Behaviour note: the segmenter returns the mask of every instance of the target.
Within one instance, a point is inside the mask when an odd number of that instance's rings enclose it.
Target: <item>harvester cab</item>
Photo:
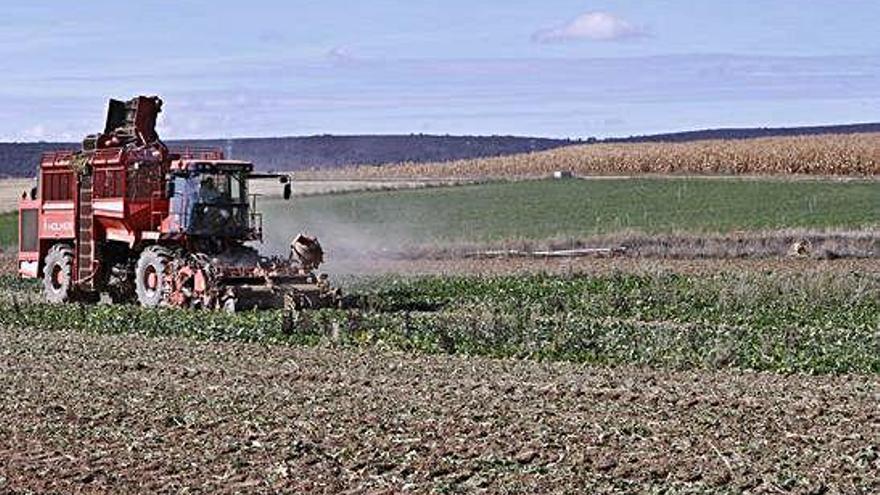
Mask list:
[[[20,201],[19,273],[24,277],[43,279],[44,291],[49,302],[92,301],[105,292],[116,301],[135,300],[145,306],[199,307],[232,310],[261,307],[316,307],[339,304],[340,292],[329,287],[326,276],[314,272],[323,259],[323,250],[316,239],[300,234],[293,239],[289,256],[262,257],[251,244],[262,240],[263,224],[254,196],[248,193],[250,179],[280,179],[286,199],[291,195],[288,175],[255,173],[252,162],[227,159],[219,149],[169,149],[154,130],[163,102],[157,97],[138,97],[126,102],[111,99],[103,132],[85,137],[81,150],[46,153],[41,160],[36,194],[24,195]]]
[[[248,196],[248,178],[254,166],[248,162],[226,160],[216,161],[180,161],[171,172],[168,182],[168,196],[170,200],[168,223],[166,229],[170,232],[197,237],[211,237],[246,240],[261,240],[261,226],[256,223],[255,199]],[[251,201],[255,207],[251,210]]]

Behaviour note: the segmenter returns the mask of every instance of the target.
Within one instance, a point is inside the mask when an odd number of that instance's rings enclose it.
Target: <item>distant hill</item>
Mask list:
[[[855,134],[880,132],[880,123],[864,123],[860,124],[778,128],[746,128],[714,129],[616,138],[575,140],[509,136],[447,136],[416,134],[408,135],[317,136],[266,138],[242,138],[219,140],[194,140],[168,141],[169,146],[210,147],[222,147],[229,157],[252,161],[261,170],[303,170],[332,168],[356,164],[378,165],[403,162],[425,163],[500,156],[546,150],[576,144],[605,142],[612,143],[641,142],[683,142],[710,139],[746,139],[762,137],[830,134]],[[62,149],[79,148],[79,143],[0,143],[0,176],[14,177],[33,176],[41,152]]]
[[[342,136],[325,136],[167,141],[170,147],[218,147],[225,150],[228,157],[251,161],[261,170],[301,170],[338,167],[355,164],[382,164],[402,162],[414,162],[421,163],[498,156],[545,150],[578,143],[572,140],[506,136],[443,136],[415,134],[409,135]],[[0,143],[0,176],[33,176],[42,152],[63,149],[77,149],[79,143]]]

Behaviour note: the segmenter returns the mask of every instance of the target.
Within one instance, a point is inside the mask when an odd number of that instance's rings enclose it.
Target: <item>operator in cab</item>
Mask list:
[[[201,182],[199,193],[199,200],[203,203],[214,204],[222,197],[215,184],[213,177],[206,177]]]

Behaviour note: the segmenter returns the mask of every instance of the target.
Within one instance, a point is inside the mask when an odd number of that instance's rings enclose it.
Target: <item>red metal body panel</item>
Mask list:
[[[55,240],[74,239],[75,235],[74,225],[75,225],[73,204],[71,203],[70,207],[62,210],[48,210],[44,204],[40,215],[39,230],[39,235],[40,239]]]

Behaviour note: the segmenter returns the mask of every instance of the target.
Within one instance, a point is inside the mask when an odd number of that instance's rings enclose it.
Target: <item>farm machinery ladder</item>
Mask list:
[[[79,207],[77,215],[76,248],[76,282],[79,287],[88,291],[94,290],[95,257],[94,224],[94,219],[92,199],[93,193],[93,182],[91,173],[84,173],[79,177],[78,200]]]

